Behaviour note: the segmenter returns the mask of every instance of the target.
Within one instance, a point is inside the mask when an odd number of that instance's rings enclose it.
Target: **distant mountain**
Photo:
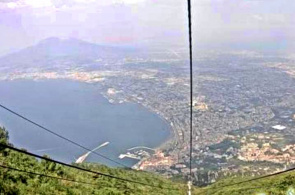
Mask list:
[[[30,53],[32,51],[42,55],[53,56],[53,57],[58,56],[89,56],[100,57],[115,56],[125,51],[122,49],[117,48],[108,46],[105,46],[99,45],[76,39],[61,39],[54,37],[52,37],[39,42],[40,43],[35,46],[31,47],[27,49]]]
[[[97,59],[116,59],[128,56],[132,53],[133,49],[118,48],[114,47],[95,44],[80,40],[76,39],[63,39],[52,37],[41,41],[37,44],[33,46],[28,47],[17,52],[9,54],[0,58],[0,67],[19,68],[28,68],[48,66],[48,67],[66,63],[69,64],[79,64],[88,63],[92,62]]]

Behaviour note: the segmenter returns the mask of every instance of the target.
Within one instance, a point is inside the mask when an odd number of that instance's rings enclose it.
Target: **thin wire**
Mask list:
[[[97,184],[91,183],[80,181],[68,179],[60,177],[50,176],[51,175],[42,174],[34,172],[33,172],[22,170],[15,168],[3,165],[0,165],[0,167],[7,169],[8,169],[16,171],[25,173],[29,174],[36,175],[44,177],[46,177],[54,179],[67,181],[77,183],[90,185],[94,185],[97,186]]]
[[[278,175],[293,171],[295,171],[295,167],[293,168],[292,168],[282,171],[271,174],[266,175],[258,177],[251,179],[245,180],[243,181],[230,184],[217,187],[216,189],[218,189],[231,186],[238,185],[245,183],[246,183],[262,179]]]
[[[116,161],[99,153],[88,148],[63,136],[41,125],[31,120],[16,112],[8,108],[1,104],[0,103],[0,107],[1,107],[7,111],[15,115],[32,124],[52,134],[56,136],[81,148],[88,151],[92,151],[92,153],[93,153],[116,164],[122,166],[126,168],[131,169],[131,168],[124,164]]]
[[[241,190],[249,190],[262,189],[260,188],[264,186],[257,186],[253,187],[245,187],[247,188],[243,187],[237,189],[233,189],[234,191]],[[216,192],[219,192],[217,191],[221,188],[216,188],[212,187],[214,188],[210,188],[205,191],[209,194],[209,190],[211,195],[212,194]]]
[[[244,188],[244,187],[237,189],[232,189],[235,190],[250,190],[248,189],[252,190],[255,189],[259,189],[268,188],[264,185],[260,185],[258,186],[250,187]],[[214,188],[214,187],[210,189],[207,190],[207,193],[209,190],[212,195],[213,192],[210,191],[214,191],[214,193],[217,192],[216,190],[220,189],[221,188],[226,186],[222,186],[220,187]],[[272,185],[268,187],[274,188],[281,185],[280,183],[276,184],[270,184]]]
[[[192,1],[188,0],[188,20],[189,38],[189,49],[190,67],[190,161],[189,165],[190,173],[190,179],[191,181],[193,177],[192,172],[192,144],[193,138],[192,140],[193,126],[193,74],[192,57],[192,32],[191,25],[192,27],[191,20],[191,2]]]
[[[154,185],[140,182],[132,180],[119,177],[103,173],[95,171],[94,171],[80,167],[73,165],[72,165],[59,161],[48,158],[22,150],[5,144],[0,143],[0,146],[6,148],[7,148],[20,153],[34,157],[48,161],[58,164],[68,167],[76,169],[82,171],[98,175],[115,179],[122,181],[127,182],[138,184],[152,187],[156,188],[172,190],[177,190],[179,189],[173,188],[166,188],[159,186]]]
[[[193,75],[192,56],[192,32],[191,27],[192,29],[191,16],[191,0],[187,0],[188,4],[188,18],[189,38],[189,43],[190,71],[190,162],[189,166],[190,170],[190,178],[191,180],[193,176],[192,173],[192,140],[193,142],[192,136],[193,130],[192,132],[193,126],[193,101]],[[238,185],[245,183],[254,181],[278,175],[295,170],[295,168],[291,168],[286,170],[271,174],[255,178],[227,185],[221,186],[216,189],[218,189],[231,186]]]

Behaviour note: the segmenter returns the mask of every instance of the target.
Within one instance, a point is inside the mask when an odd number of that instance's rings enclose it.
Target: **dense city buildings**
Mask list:
[[[288,56],[276,56],[251,52],[205,52],[194,56],[194,70],[193,157],[193,169],[195,173],[195,184],[203,184],[213,182],[224,175],[249,173],[261,174],[272,168],[272,170],[280,170],[292,165],[295,161],[295,141],[293,134],[295,130],[295,100],[294,59]],[[147,53],[125,54],[129,57],[120,57],[90,59],[77,61],[65,58],[51,60],[51,67],[40,64],[33,66],[23,66],[23,69],[2,65],[0,69],[6,73],[1,75],[1,80],[28,79],[71,79],[89,83],[97,86],[98,90],[112,103],[135,102],[159,115],[170,125],[172,133],[171,138],[167,141],[152,154],[148,152],[140,154],[140,161],[135,167],[139,169],[156,171],[171,177],[180,174],[185,177],[188,173],[189,153],[189,72],[186,52],[180,51],[153,54]],[[9,62],[9,58],[3,59]]]

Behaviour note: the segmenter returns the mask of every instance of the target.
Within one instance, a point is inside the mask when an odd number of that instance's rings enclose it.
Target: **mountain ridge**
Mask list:
[[[57,37],[50,37],[40,41],[36,44],[12,53],[8,54],[4,56],[0,57],[0,67],[7,67],[15,69],[22,68],[50,67],[65,63],[74,64],[80,63],[80,64],[92,62],[98,59],[108,59],[106,60],[120,59],[130,55],[136,50],[132,48],[125,48],[110,46],[96,44],[81,40],[72,38],[68,39],[61,39]]]

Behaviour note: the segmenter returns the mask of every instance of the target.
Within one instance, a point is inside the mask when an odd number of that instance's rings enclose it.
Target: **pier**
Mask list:
[[[102,144],[90,151],[84,154],[77,159],[75,163],[83,163],[90,154],[95,151],[98,150],[98,149],[103,147],[109,144],[109,142],[106,142]]]

